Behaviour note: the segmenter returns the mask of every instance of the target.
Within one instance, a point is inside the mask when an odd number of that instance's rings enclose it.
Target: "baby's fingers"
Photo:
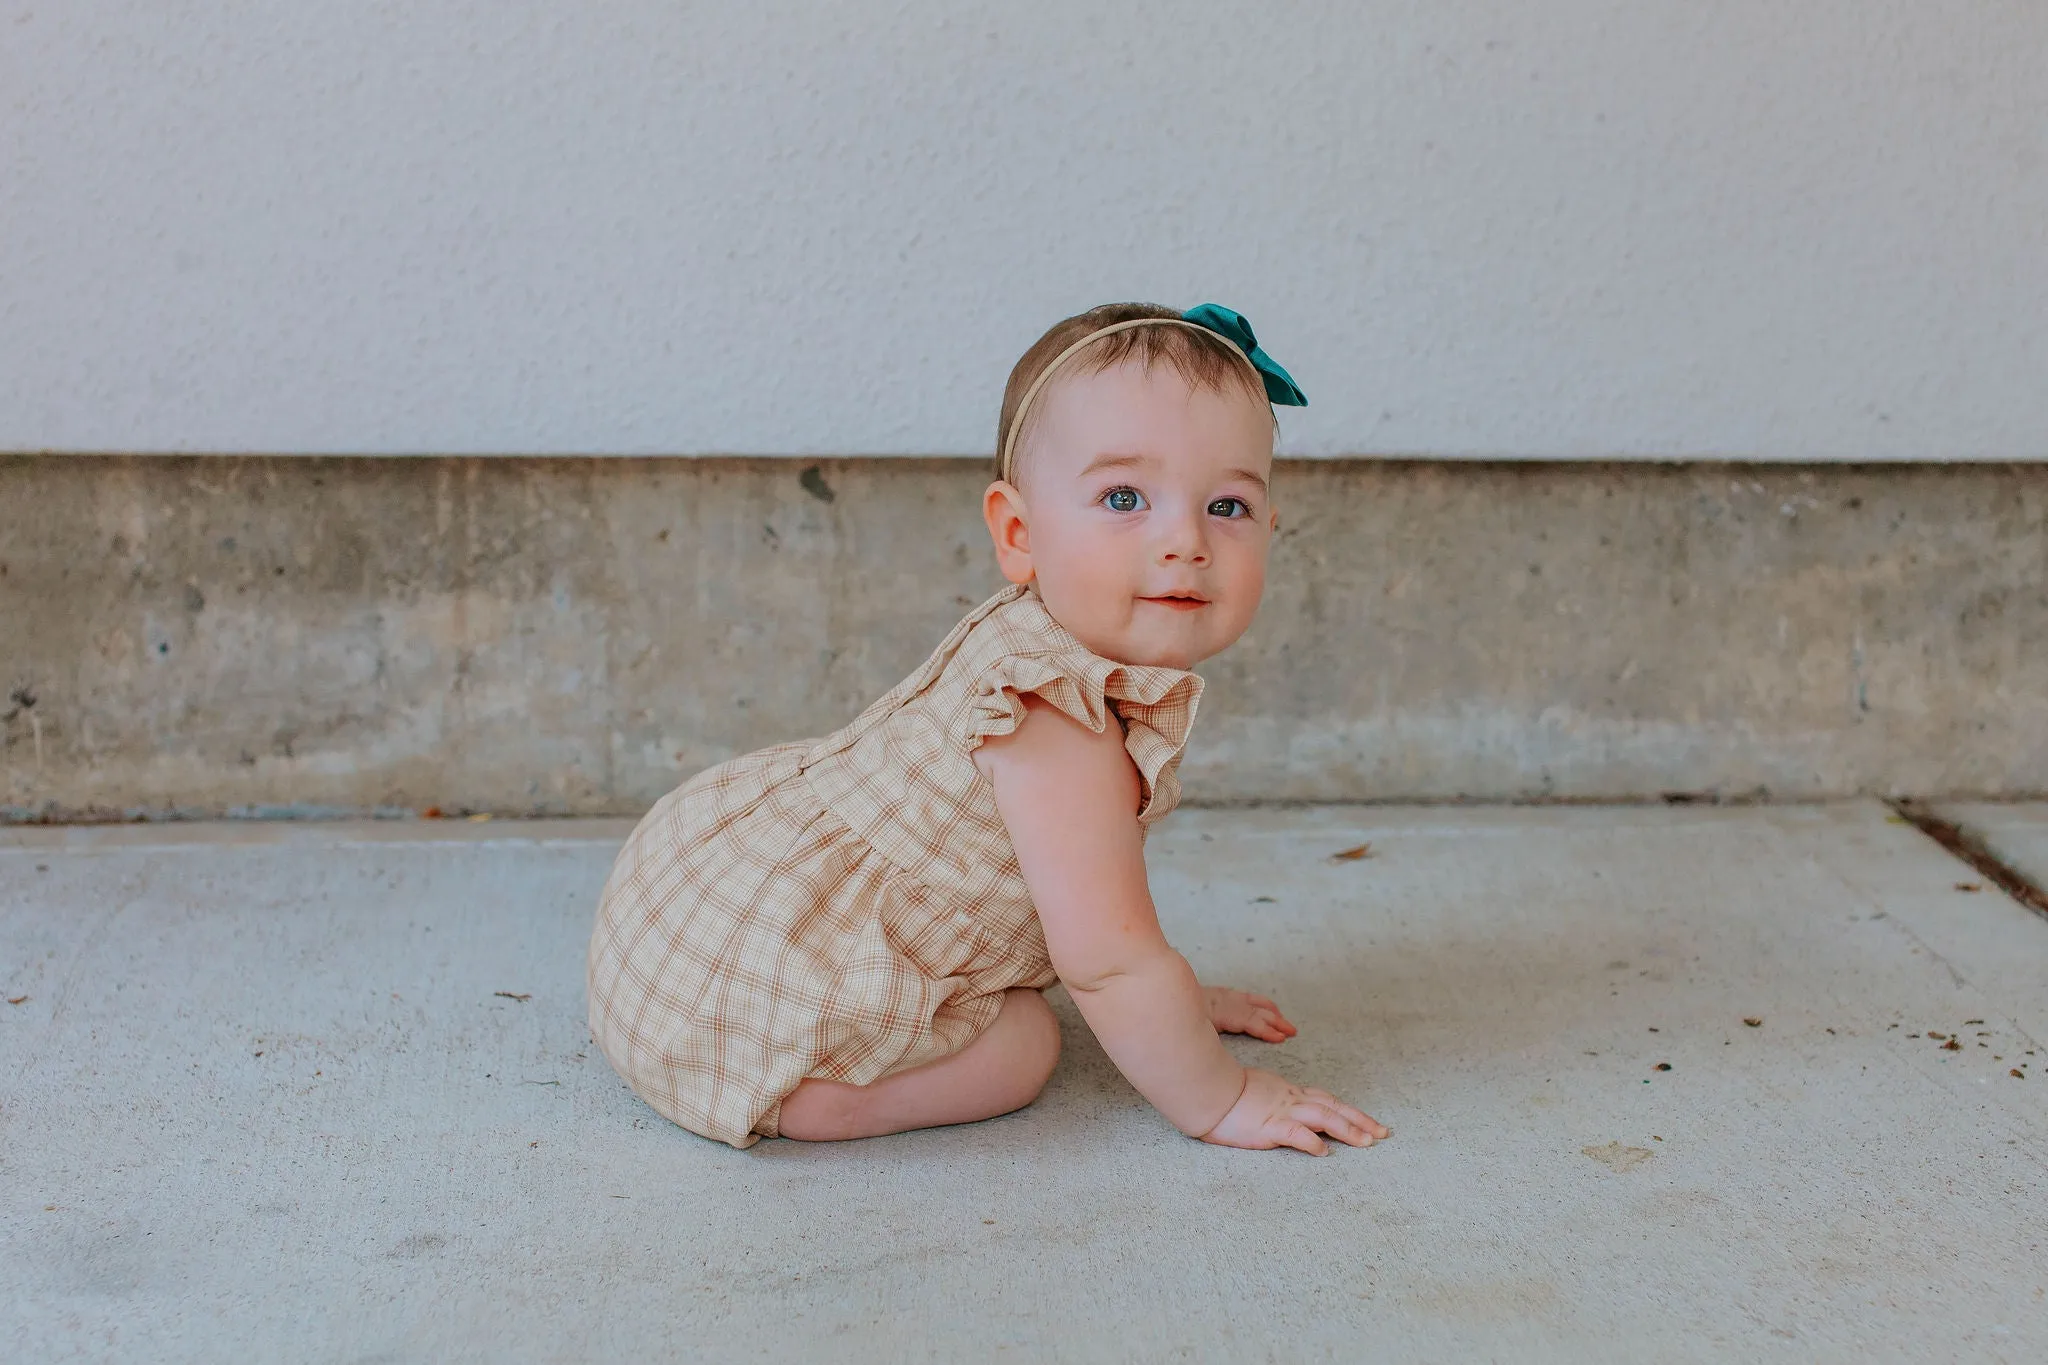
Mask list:
[[[1376,1140],[1375,1134],[1363,1124],[1352,1119],[1341,1112],[1341,1108],[1322,1102],[1312,1100],[1297,1104],[1289,1110],[1289,1117],[1305,1125],[1329,1134],[1353,1146],[1369,1145]]]
[[[1329,1150],[1328,1145],[1308,1123],[1294,1122],[1286,1126],[1283,1134],[1273,1145],[1294,1148],[1316,1156],[1326,1155]]]
[[[1268,1015],[1283,1029],[1291,1034],[1298,1031],[1294,1025],[1285,1018],[1284,1014],[1274,1001],[1266,997],[1253,995],[1248,1000],[1255,1014],[1263,1016]]]
[[[1313,1087],[1303,1087],[1302,1093],[1312,1099],[1320,1102],[1362,1126],[1378,1140],[1389,1136],[1389,1130],[1370,1115],[1338,1099],[1329,1092]]]
[[[1285,1021],[1265,1012],[1255,1012],[1246,1031],[1264,1041],[1275,1043],[1283,1042],[1295,1032]]]

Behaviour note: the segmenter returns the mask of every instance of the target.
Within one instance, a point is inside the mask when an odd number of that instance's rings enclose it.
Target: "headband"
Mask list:
[[[1042,369],[1021,397],[1003,441],[999,461],[1000,477],[1008,481],[1013,471],[1014,447],[1031,402],[1061,364],[1093,342],[1113,333],[1147,325],[1175,325],[1216,334],[1232,343],[1231,350],[1247,364],[1272,404],[1306,407],[1307,399],[1285,370],[1259,347],[1247,318],[1218,304],[1203,304],[1176,317],[1148,317],[1129,319],[1108,325],[1086,335],[1066,347]]]

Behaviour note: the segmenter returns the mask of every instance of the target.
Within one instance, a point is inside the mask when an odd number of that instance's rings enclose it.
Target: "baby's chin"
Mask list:
[[[1119,632],[1110,649],[1095,651],[1120,662],[1135,665],[1168,667],[1185,670],[1220,651],[1228,642],[1217,643],[1212,640],[1214,624],[1193,618],[1217,610],[1213,605],[1185,613],[1187,619],[1147,620],[1152,616],[1163,614],[1162,609],[1139,602],[1134,603],[1131,626]]]

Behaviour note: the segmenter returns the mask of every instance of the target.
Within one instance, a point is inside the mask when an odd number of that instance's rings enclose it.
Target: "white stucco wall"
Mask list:
[[[2035,0],[1335,0],[1325,3],[902,0],[868,3],[468,0],[325,4],[215,0],[0,0],[0,448],[164,451],[958,453],[986,451],[1008,365],[1057,316],[1112,298],[1237,306],[1312,397],[1309,410],[1283,413],[1283,449],[1298,453],[1601,457],[2048,458],[2048,7]]]

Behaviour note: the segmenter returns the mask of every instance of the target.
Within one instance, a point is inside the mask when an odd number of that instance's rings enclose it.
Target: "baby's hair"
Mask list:
[[[1183,326],[1146,326],[1129,328],[1102,338],[1065,361],[1051,384],[1070,374],[1097,374],[1131,358],[1146,370],[1164,361],[1190,384],[1221,393],[1233,387],[1265,404],[1267,397],[1241,352],[1228,339],[1211,332]],[[1103,304],[1055,323],[1023,355],[1012,370],[1005,388],[993,461],[996,479],[1003,478],[1002,447],[1019,403],[1045,366],[1073,343],[1099,328],[1138,318],[1181,318],[1182,311],[1146,302]],[[1044,409],[1044,393],[1039,394],[1026,416],[1024,428],[1016,433],[1015,462],[1021,471],[1029,433]]]

